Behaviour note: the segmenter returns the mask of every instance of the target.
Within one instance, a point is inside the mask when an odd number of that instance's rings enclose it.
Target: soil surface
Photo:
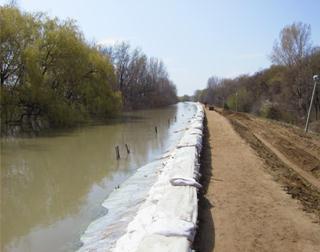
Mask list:
[[[312,134],[305,135],[301,129],[284,124],[254,117],[246,114],[218,112],[206,110],[207,121],[205,127],[204,147],[202,153],[202,161],[201,165],[203,190],[200,194],[199,213],[199,228],[194,247],[198,251],[231,251],[320,251],[320,191],[319,187],[320,175],[320,137]]]

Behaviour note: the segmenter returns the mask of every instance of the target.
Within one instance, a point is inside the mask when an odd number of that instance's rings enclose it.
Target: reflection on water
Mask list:
[[[133,173],[135,169],[147,163],[165,151],[179,138],[178,133],[174,134],[173,131],[182,127],[194,112],[194,105],[183,103],[163,109],[139,111],[126,114],[123,120],[103,125],[79,128],[71,132],[62,132],[34,138],[1,138],[1,251],[69,251],[77,248],[81,234],[92,220],[103,214],[104,209],[99,205],[115,187]],[[115,145],[120,145],[121,159],[117,161],[115,157]],[[130,148],[131,154],[127,154],[125,148],[126,142]],[[155,134],[154,126],[158,126],[158,135]]]

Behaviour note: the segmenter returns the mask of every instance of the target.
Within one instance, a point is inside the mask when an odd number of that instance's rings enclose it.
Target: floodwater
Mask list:
[[[176,144],[180,136],[179,130],[184,127],[195,111],[195,106],[190,103],[180,103],[163,109],[137,111],[125,114],[123,118],[103,124],[77,128],[70,131],[52,131],[37,137],[11,138],[1,138],[1,145],[1,241],[1,251],[47,252],[54,251],[73,251],[80,247],[80,237],[90,223],[107,212],[101,205],[114,188],[135,172],[137,168],[157,158]],[[115,148],[119,145],[121,160],[116,159]],[[129,146],[130,154],[126,152],[125,143]],[[157,125],[158,133],[154,132]]]

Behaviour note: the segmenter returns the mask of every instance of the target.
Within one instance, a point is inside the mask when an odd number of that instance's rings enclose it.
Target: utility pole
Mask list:
[[[221,105],[222,108],[224,108],[224,105],[225,101],[223,96],[219,96],[219,100],[220,100],[222,104]]]
[[[238,112],[238,92],[236,92],[236,112]]]
[[[312,94],[310,103],[307,117],[305,128],[305,133],[307,133],[308,132],[309,122],[311,112],[312,108],[313,101],[317,83],[320,79],[320,76],[318,75],[314,75],[313,78],[314,81],[314,85]]]

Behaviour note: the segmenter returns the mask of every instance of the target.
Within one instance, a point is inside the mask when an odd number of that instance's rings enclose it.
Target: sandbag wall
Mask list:
[[[196,112],[178,145],[170,154],[170,157],[165,159],[159,172],[160,173],[157,180],[150,190],[146,199],[139,209],[137,214],[129,224],[127,228],[126,233],[117,240],[116,245],[112,251],[121,252],[131,252],[138,251],[144,252],[159,251],[163,252],[168,251],[191,251],[191,245],[195,235],[197,219],[198,207],[197,190],[201,185],[197,182],[199,175],[199,158],[202,146],[203,126],[204,110],[198,102]]]

